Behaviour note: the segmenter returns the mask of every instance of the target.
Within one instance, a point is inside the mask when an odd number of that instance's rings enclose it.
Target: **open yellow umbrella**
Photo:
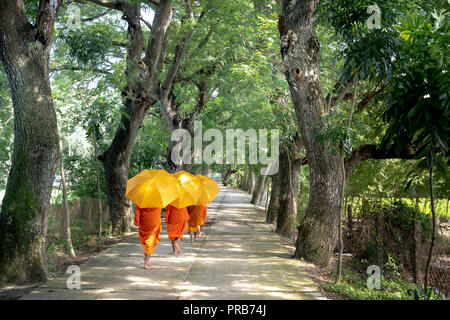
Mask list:
[[[132,178],[128,180],[125,196],[141,208],[164,208],[171,202],[180,196],[181,192],[180,185],[177,179],[166,171],[164,170],[147,170],[147,168]]]
[[[197,204],[206,204],[212,202],[216,196],[220,191],[220,190],[216,182],[212,179],[206,176],[200,175],[196,175],[199,180],[201,184],[202,189],[202,193],[200,197],[197,202]]]
[[[187,207],[192,205],[196,205],[198,200],[202,193],[201,183],[197,177],[185,171],[181,171],[171,174],[177,179],[180,184],[181,192],[180,196],[170,203],[172,205],[179,209],[180,208]]]

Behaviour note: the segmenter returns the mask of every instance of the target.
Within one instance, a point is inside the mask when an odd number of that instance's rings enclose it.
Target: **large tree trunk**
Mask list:
[[[266,185],[267,175],[259,175],[257,180],[255,188],[253,192],[251,201],[249,201],[253,204],[259,205],[260,201],[261,202]]]
[[[147,47],[144,59],[142,61],[143,39],[140,23],[140,3],[124,2],[122,9],[124,17],[128,24],[128,34],[130,38],[127,54],[127,66],[125,72],[127,79],[127,85],[122,94],[124,98],[124,114],[121,119],[121,124],[118,128],[112,143],[108,149],[99,158],[103,163],[105,171],[106,192],[112,223],[112,230],[114,234],[129,232],[131,228],[131,213],[132,209],[130,201],[125,198],[126,185],[128,178],[128,172],[131,154],[137,133],[143,121],[146,110],[157,102],[149,93],[153,88],[154,77],[164,35],[170,22],[172,14],[172,0],[161,0],[155,14],[154,25]],[[145,70],[141,69],[144,64]]]
[[[122,116],[122,123],[124,127],[119,127],[116,132],[114,139],[111,145],[100,158],[103,162],[105,173],[106,191],[111,218],[112,224],[112,230],[113,234],[129,232],[131,229],[131,213],[132,209],[131,202],[125,196],[126,186],[128,178],[128,173],[130,160],[132,149],[137,132],[143,120],[145,108],[137,108],[130,106],[125,111],[130,117]]]
[[[59,157],[58,144],[57,117],[54,109],[48,71],[48,67],[53,25],[61,1],[41,0],[35,25],[29,24],[25,11],[23,1],[0,1],[0,55],[11,89],[14,112],[14,151],[12,157],[12,163],[1,210],[0,225],[0,281],[13,282],[38,281],[46,280],[45,243],[48,219],[47,215],[53,183]]]
[[[292,237],[294,230],[297,215],[298,183],[298,177],[301,167],[301,160],[290,159],[286,150],[283,150],[280,155],[279,162],[279,204],[276,222],[276,232],[281,235],[287,237]]]
[[[279,172],[272,176],[272,187],[269,204],[266,216],[266,222],[269,223],[273,223],[275,222],[278,215],[280,204],[280,195],[281,197],[280,188],[280,171],[277,171]]]
[[[342,176],[338,157],[329,155],[326,146],[320,144],[315,138],[321,118],[326,112],[322,93],[319,69],[319,45],[313,25],[313,16],[318,0],[284,0],[279,25],[281,40],[281,50],[287,79],[307,155],[310,174],[310,196],[306,215],[299,228],[299,234],[297,239],[295,257],[305,259],[321,266],[327,266],[336,243],[339,214],[340,195],[342,191]]]

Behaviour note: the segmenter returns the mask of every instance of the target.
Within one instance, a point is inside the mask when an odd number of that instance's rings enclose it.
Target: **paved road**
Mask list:
[[[319,289],[308,276],[301,261],[292,259],[288,248],[264,221],[263,213],[249,203],[249,195],[244,192],[229,188],[221,187],[221,191],[213,203],[209,204],[205,228],[206,237],[192,244],[186,234],[180,245],[183,253],[180,257],[171,255],[171,247],[164,224],[161,239],[151,259],[151,269],[143,269],[143,251],[137,235],[130,236],[126,241],[116,244],[80,265],[81,275],[81,290],[68,290],[65,282],[69,275],[51,281],[26,295],[21,299],[225,299],[251,300],[256,299],[325,299]]]

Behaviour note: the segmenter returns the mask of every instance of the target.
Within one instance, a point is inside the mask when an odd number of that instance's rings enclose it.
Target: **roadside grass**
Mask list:
[[[367,280],[369,275],[360,273],[352,270],[347,267],[343,267],[342,278],[341,283],[333,282],[327,283],[322,287],[326,291],[341,294],[348,297],[353,300],[416,300],[420,298],[416,295],[422,289],[415,284],[404,280],[398,277],[387,277],[381,274],[380,283],[380,289],[371,289],[368,287]],[[432,291],[428,299],[433,300],[442,299],[441,294],[436,291]]]

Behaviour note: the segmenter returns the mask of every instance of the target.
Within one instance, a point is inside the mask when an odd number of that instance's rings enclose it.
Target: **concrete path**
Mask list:
[[[116,244],[80,265],[81,277],[81,290],[67,290],[66,281],[69,275],[53,280],[26,295],[21,299],[225,299],[249,300],[260,299],[325,299],[319,289],[308,276],[300,261],[291,258],[288,248],[264,221],[263,213],[249,203],[249,194],[230,188],[221,187],[221,191],[212,204],[208,205],[208,213],[204,230],[206,237],[191,244],[187,232],[180,244],[182,256],[172,256],[163,218],[163,230],[161,238],[150,261],[152,269],[143,269],[143,251],[137,235],[130,236],[126,241]]]

